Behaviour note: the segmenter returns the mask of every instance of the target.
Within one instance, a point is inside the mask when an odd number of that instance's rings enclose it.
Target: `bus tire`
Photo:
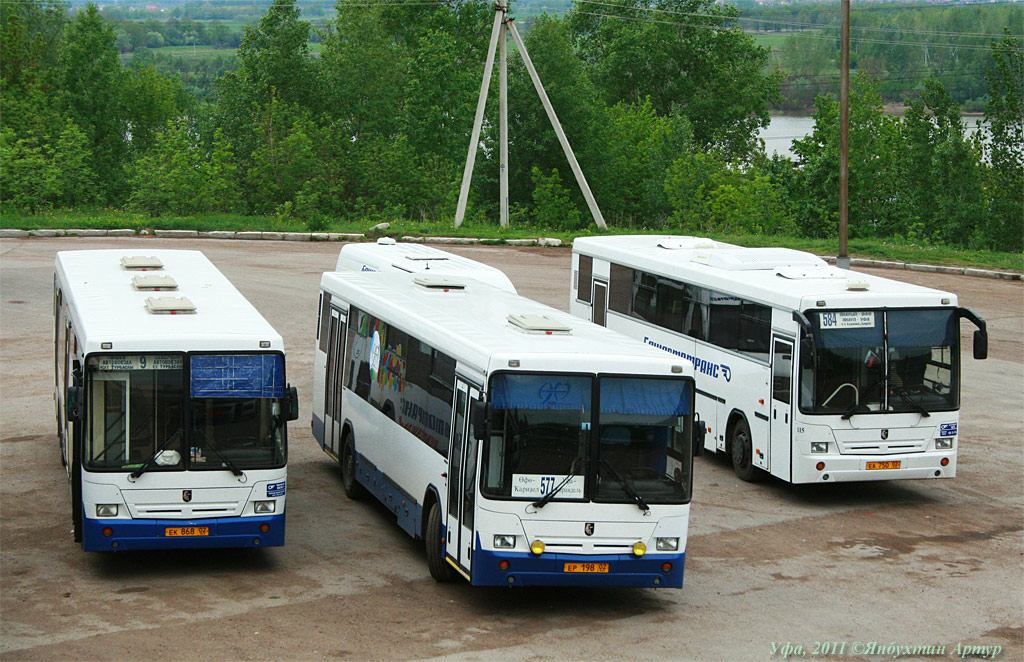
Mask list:
[[[442,528],[442,513],[438,502],[434,501],[431,505],[427,522],[425,542],[427,561],[431,576],[438,582],[450,582],[453,578],[453,572],[445,558],[443,533]]]
[[[748,424],[743,418],[739,418],[733,425],[730,436],[729,452],[734,471],[741,480],[748,482],[756,482],[761,478],[760,470],[753,465],[753,452],[751,436]]]
[[[356,478],[355,469],[356,459],[353,442],[350,434],[346,432],[343,442],[341,460],[343,488],[347,497],[352,500],[359,500],[365,496],[366,492],[365,488],[360,484]]]

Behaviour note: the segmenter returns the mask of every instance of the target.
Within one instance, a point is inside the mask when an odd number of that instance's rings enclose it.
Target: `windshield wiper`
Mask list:
[[[896,386],[896,392],[902,400],[920,413],[924,417],[930,417],[930,413],[923,405],[918,402],[913,400],[907,392],[902,386]]]
[[[565,478],[553,489],[545,495],[536,501],[532,503],[532,506],[539,509],[551,501],[554,497],[576,474],[577,464],[581,461],[586,462],[586,458],[577,457],[570,466],[569,471]]]
[[[644,500],[633,488],[629,483],[618,474],[606,460],[602,458],[598,462],[605,467],[613,479],[615,479],[623,488],[626,494],[634,500],[639,508],[643,511],[648,511],[651,509]]]
[[[861,401],[850,407],[841,417],[842,420],[849,420],[852,416],[856,414],[861,407],[867,407],[866,402]],[[885,380],[884,375],[878,379],[865,390],[861,397],[866,399],[867,395],[869,394]]]
[[[182,433],[182,429],[178,429],[175,433],[171,435],[160,445],[155,453],[138,468],[130,474],[129,478],[137,479],[153,465],[157,459],[170,444],[175,439],[180,437]]]
[[[201,437],[205,444],[204,447],[213,451],[222,462],[222,466],[228,469],[236,476],[244,476],[243,472],[214,445],[202,431],[196,429],[195,432]]]

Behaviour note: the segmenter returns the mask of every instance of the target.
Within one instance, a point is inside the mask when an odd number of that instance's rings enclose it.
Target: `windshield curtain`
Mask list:
[[[599,382],[599,416],[592,416],[594,377],[584,376],[502,373],[491,378],[489,399],[493,414],[482,452],[481,491],[488,498],[539,499],[567,479],[553,500],[581,500],[589,498],[607,502],[634,502],[631,491],[648,503],[684,503],[689,499],[692,465],[692,381],[682,379],[602,377]],[[601,432],[592,437],[592,428]]]
[[[689,415],[692,411],[692,398],[689,381],[677,380],[614,377],[600,379],[600,392],[598,462],[595,499],[602,501],[633,501],[626,484],[647,503],[681,503],[688,500],[691,483],[691,460]]]
[[[820,414],[846,413],[852,409],[861,413],[951,410],[959,407],[958,390],[959,345],[957,317],[953,309],[914,309],[910,310],[842,311],[809,311],[808,316],[813,328],[813,343],[803,343],[801,354],[800,385],[800,407],[804,412]]]
[[[283,357],[276,354],[212,355],[190,355],[187,378],[184,355],[92,355],[87,362],[88,388],[86,453],[82,463],[90,470],[135,470],[151,459],[148,471],[194,469],[223,469],[225,458],[241,469],[282,467],[286,461],[286,433],[281,411],[284,372]]]

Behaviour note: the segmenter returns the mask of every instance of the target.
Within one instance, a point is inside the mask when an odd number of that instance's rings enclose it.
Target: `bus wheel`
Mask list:
[[[431,576],[438,582],[448,582],[452,580],[453,576],[452,570],[445,558],[444,549],[444,541],[441,522],[442,516],[441,509],[437,501],[433,501],[428,516],[425,545],[428,564]]]
[[[734,471],[739,478],[748,482],[755,482],[760,478],[758,468],[753,465],[752,460],[753,454],[751,438],[748,424],[742,418],[736,421],[733,427],[730,439],[730,454]]]
[[[343,487],[346,494],[351,500],[360,500],[365,494],[365,488],[357,481],[355,473],[355,461],[356,463],[354,448],[350,435],[346,434],[344,438],[341,458]]]

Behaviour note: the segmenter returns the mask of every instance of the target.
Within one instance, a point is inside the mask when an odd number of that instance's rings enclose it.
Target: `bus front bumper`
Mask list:
[[[538,556],[528,552],[502,552],[477,548],[473,556],[471,573],[473,585],[520,587],[518,586],[599,586],[665,588],[682,588],[685,554],[650,554],[639,558],[631,554],[595,555],[544,553]],[[595,567],[599,564],[608,564],[608,572],[568,572],[565,564],[585,564]],[[508,561],[508,568],[504,570],[498,565],[503,561]],[[663,569],[669,563],[670,569]]]
[[[85,551],[114,551],[168,549],[198,549],[240,547],[262,547],[283,546],[285,537],[285,514],[280,515],[185,520],[169,519],[101,519],[83,518],[82,546]],[[197,533],[201,526],[206,528],[206,535],[168,535],[168,529],[186,529],[186,533]],[[270,527],[265,531],[260,530],[263,525]],[[104,535],[104,530],[110,528],[109,535]]]
[[[957,454],[954,450],[885,455],[812,454],[803,456],[803,461],[794,466],[793,483],[820,483],[937,478],[953,478],[956,474]],[[818,463],[824,463],[823,469],[817,469]],[[892,467],[896,461],[899,468],[878,468]],[[944,458],[948,463],[942,464]]]

